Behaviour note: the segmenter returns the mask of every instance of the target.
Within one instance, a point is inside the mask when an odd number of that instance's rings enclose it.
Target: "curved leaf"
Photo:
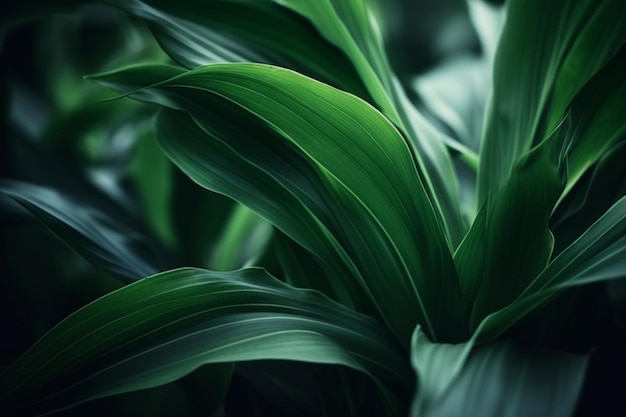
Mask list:
[[[459,191],[450,156],[446,148],[444,135],[439,132],[415,109],[392,71],[385,53],[378,23],[367,1],[361,0],[350,1],[324,0],[313,2],[306,0],[274,0],[308,18],[325,38],[344,52],[350,59],[371,95],[373,102],[410,140],[420,174],[424,179],[426,190],[433,203],[438,215],[444,219],[442,227],[451,246],[457,246],[466,230],[457,201]]]
[[[221,235],[217,240],[218,243],[211,254],[208,264],[209,268],[213,270],[224,271],[238,269],[253,265],[262,254],[272,237],[272,226],[264,220],[260,218],[252,211],[244,206],[236,205],[233,209],[225,225]]]
[[[556,0],[514,0],[507,3],[507,16],[495,59],[493,93],[481,151],[481,168],[479,172],[479,204],[491,193],[497,191],[509,175],[518,158],[549,135],[563,117],[563,111],[579,87],[584,85],[594,72],[603,65],[624,40],[624,19],[626,15],[626,3],[620,0],[606,0],[598,6],[596,1],[586,0],[571,2]],[[550,102],[556,104],[550,109]],[[529,24],[534,28],[529,31]]]
[[[485,201],[472,228],[455,254],[455,259],[461,284],[469,297],[475,299],[471,322],[474,329],[486,315],[504,307],[518,297],[546,266],[552,254],[554,239],[548,227],[548,221],[560,197],[566,192],[567,181],[573,179],[572,173],[593,162],[626,131],[623,115],[626,110],[626,78],[622,75],[626,69],[626,47],[622,47],[603,69],[589,81],[570,103],[565,117],[561,124],[548,138],[518,159],[509,176]],[[584,163],[580,158],[588,158]]]
[[[366,98],[368,94],[352,65],[341,51],[318,35],[310,22],[289,9],[280,6],[269,0],[212,0],[200,2],[192,0],[183,0],[175,2],[164,0],[107,0],[127,12],[144,20],[149,24],[155,37],[164,51],[180,64],[189,69],[217,62],[256,62],[280,65],[313,77]]]
[[[97,267],[117,277],[126,282],[130,282],[173,266],[164,264],[163,251],[127,223],[117,220],[109,214],[83,201],[78,201],[52,188],[16,181],[3,181],[0,185],[0,191],[14,199],[29,211],[70,247]]]
[[[626,278],[626,197],[623,197],[615,204],[577,240],[565,249],[537,276],[523,293],[513,302],[508,306],[486,317],[477,329],[477,333],[480,340],[492,340],[514,324],[520,318],[534,309],[544,304],[569,287],[608,280]]]
[[[365,372],[402,398],[410,387],[410,381],[401,350],[390,335],[373,320],[332,302],[317,292],[295,289],[278,281],[259,268],[225,273],[186,268],[162,273],[122,288],[99,299],[79,310],[55,327],[0,376],[2,401],[41,412],[60,409],[92,399],[164,384],[190,372],[202,364],[261,359],[286,359],[317,363],[341,364]]]
[[[434,344],[427,340],[418,328],[413,340],[413,362],[418,375],[418,389],[411,415],[423,417],[450,416],[520,417],[529,416],[571,416],[576,406],[586,373],[587,357],[564,352],[517,346],[510,342],[493,342],[487,345],[472,347],[472,342],[456,345]],[[430,378],[438,380],[439,384],[433,388]]]
[[[435,339],[456,339],[464,337],[465,304],[461,298],[453,263],[436,213],[424,189],[407,144],[395,128],[371,106],[355,97],[287,70],[256,64],[223,64],[203,67],[171,79],[147,91],[190,113],[205,133],[177,116],[177,122],[159,126],[163,149],[190,177],[207,188],[224,193],[248,205],[296,241],[333,267],[339,258],[339,272],[351,271],[354,276],[331,274],[347,288],[354,288],[354,277],[390,327],[407,345],[414,325],[422,322]],[[111,85],[126,77],[123,72],[99,76]],[[181,122],[193,133],[181,134]]]

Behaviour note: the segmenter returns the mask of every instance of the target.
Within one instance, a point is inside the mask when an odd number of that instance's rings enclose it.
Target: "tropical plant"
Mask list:
[[[71,16],[62,14],[30,22],[45,40],[41,72],[48,76],[38,90],[7,69],[2,78],[11,99],[5,115],[11,159],[0,187],[4,196],[7,254],[27,256],[28,262],[15,262],[4,291],[6,309],[39,325],[25,339],[39,338],[26,352],[3,346],[11,361],[0,376],[0,398],[7,413],[110,414],[121,398],[142,408],[114,411],[145,415],[308,415],[517,416],[620,415],[619,397],[608,395],[602,409],[592,388],[598,368],[591,351],[624,346],[622,280],[626,275],[626,53],[626,4],[621,0],[509,0],[504,8],[475,0],[465,3],[481,43],[481,56],[456,56],[416,78],[395,74],[385,52],[385,11],[397,4],[360,0],[107,0]],[[86,15],[103,26],[93,63],[80,62],[83,51],[70,48]],[[23,233],[12,224],[24,213],[25,208],[93,268],[31,228]],[[32,302],[68,302],[77,309],[49,330]],[[5,49],[34,4],[28,1],[6,8]],[[58,278],[68,293],[21,296],[50,283],[45,278]],[[44,2],[52,10],[67,10],[84,2]],[[616,341],[609,343],[597,335],[600,324]],[[38,261],[35,240],[47,242]],[[85,81],[75,75],[93,71]]]

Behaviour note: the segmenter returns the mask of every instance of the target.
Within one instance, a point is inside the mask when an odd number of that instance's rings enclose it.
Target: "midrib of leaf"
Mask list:
[[[314,23],[324,37],[344,51],[351,59],[377,105],[386,116],[410,139],[409,144],[418,167],[431,203],[436,210],[439,225],[444,231],[450,250],[454,249],[461,240],[466,228],[462,219],[458,202],[458,186],[450,158],[441,136],[410,103],[405,93],[394,76],[383,49],[375,20],[368,8],[362,0],[337,1],[333,0],[312,1],[302,0],[274,0],[309,18]]]
[[[255,83],[256,89],[249,88],[238,79],[232,82],[223,79],[210,81],[215,86],[222,85],[241,90],[247,93],[247,99],[248,105],[240,103],[245,109],[267,123],[283,136],[293,143],[301,152],[309,157],[333,182],[341,187],[359,203],[364,211],[378,224],[379,229],[386,238],[388,242],[385,246],[392,249],[398,257],[398,261],[392,264],[400,265],[401,269],[400,273],[406,276],[416,297],[421,310],[424,324],[434,339],[437,340],[437,332],[431,322],[428,311],[425,307],[420,295],[421,292],[416,287],[413,280],[421,278],[414,278],[410,271],[418,271],[424,268],[421,266],[413,266],[410,270],[407,266],[406,259],[391,236],[400,236],[406,233],[406,230],[401,227],[394,230],[388,230],[388,227],[384,227],[379,217],[369,209],[373,204],[368,205],[352,190],[361,185],[360,179],[350,186],[347,185],[334,175],[329,168],[324,165],[320,160],[300,146],[285,130],[285,126],[278,127],[271,121],[261,115],[250,106],[260,100],[253,99],[255,96],[264,99],[261,101],[270,101],[273,108],[283,110],[277,110],[279,114],[291,114],[292,117],[285,118],[290,121],[298,120],[304,124],[308,125],[312,131],[319,131],[320,134],[324,134],[293,110],[298,107],[298,103],[292,102],[288,104],[276,100],[260,91],[260,87],[264,87],[273,91],[274,86],[269,83],[259,82]],[[173,88],[192,89],[224,97],[212,89],[194,87],[178,84],[173,80],[167,83],[169,88]],[[368,282],[362,278],[364,274],[371,275],[371,272],[361,271],[357,273],[363,287],[373,300],[377,298]],[[388,187],[392,184],[388,182],[385,184],[381,184],[380,189],[384,192],[391,189],[392,193],[391,198],[399,198],[399,195],[395,193],[394,187]],[[411,219],[404,205],[404,203],[399,206],[393,206],[394,211],[401,207],[401,212],[398,216]],[[326,103],[337,112],[345,115],[345,113],[331,103]],[[354,141],[348,149],[352,152],[360,146]],[[327,149],[321,148],[317,151],[326,157]],[[376,138],[369,133],[366,129],[363,129],[369,137],[377,143]],[[314,108],[313,113],[322,120],[321,114]],[[355,259],[349,264],[363,264]],[[377,254],[366,254],[364,258],[369,258]],[[364,189],[362,195],[368,196],[368,190]],[[384,313],[385,309],[378,305],[379,308],[385,318]],[[393,322],[387,321],[387,324],[392,327],[395,326]],[[397,163],[398,159],[390,160],[390,162],[393,166],[393,160]],[[415,213],[419,210],[415,207],[412,211]],[[416,226],[412,226],[414,230],[420,230]],[[415,175],[416,183],[420,178]],[[429,203],[429,200],[424,200],[425,205]],[[341,252],[346,253],[346,249],[344,247]],[[386,178],[383,171],[381,177]],[[363,127],[360,123],[356,122],[359,126]],[[409,196],[410,190],[406,192]],[[415,256],[414,262],[418,260]],[[360,229],[355,226],[355,230]],[[397,201],[403,201],[401,198]],[[338,143],[340,147],[342,143]]]

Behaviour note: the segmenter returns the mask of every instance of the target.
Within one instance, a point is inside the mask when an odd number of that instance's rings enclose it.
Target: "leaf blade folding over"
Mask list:
[[[339,270],[352,272],[352,277],[341,277],[348,289],[354,287],[354,277],[389,326],[407,344],[414,325],[421,321],[438,339],[462,338],[460,322],[465,313],[448,247],[435,211],[424,189],[407,144],[395,128],[373,108],[360,99],[287,70],[257,64],[224,64],[204,67],[175,78],[147,91],[167,98],[174,107],[185,109],[205,133],[205,138],[196,128],[191,140],[182,135],[161,141],[171,158],[197,182],[213,190],[235,173],[226,171],[239,170],[239,185],[230,183],[228,194],[237,199],[247,198],[250,206],[288,235],[323,260],[330,255],[333,263],[340,259]],[[211,137],[214,148],[229,154],[229,168],[225,166],[219,179],[197,155],[209,158],[212,151],[207,141]],[[108,83],[125,76],[123,72],[102,76]],[[264,191],[258,180],[273,188],[272,192]],[[254,191],[244,189],[252,184]]]

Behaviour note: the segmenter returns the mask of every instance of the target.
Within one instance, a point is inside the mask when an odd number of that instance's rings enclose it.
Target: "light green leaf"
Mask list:
[[[88,400],[160,385],[181,377],[203,364],[262,359],[284,359],[345,365],[364,372],[401,397],[410,389],[410,375],[403,359],[403,353],[390,335],[374,320],[345,308],[310,290],[298,290],[278,281],[259,268],[225,273],[186,268],[166,272],[137,282],[107,295],[82,308],[56,326],[0,376],[1,401],[40,412],[58,410]]]
[[[224,193],[246,204],[338,272],[351,271],[351,275],[332,274],[346,288],[353,290],[355,279],[386,322],[407,345],[415,323],[422,322],[436,340],[462,338],[465,303],[461,299],[455,272],[439,220],[424,189],[409,148],[401,135],[381,114],[360,99],[290,71],[257,64],[224,64],[204,67],[167,81],[146,91],[190,113],[204,132],[177,117],[176,123],[166,123],[158,128],[169,133],[161,136],[164,150],[188,175],[205,187]],[[109,84],[125,78],[124,72],[100,76]],[[189,127],[181,134],[180,123]]]
[[[506,6],[497,6],[485,0],[467,0],[468,9],[473,26],[479,38],[483,54],[485,58],[491,65],[497,49],[501,34],[506,14]]]
[[[481,151],[481,162],[478,190],[480,204],[490,193],[497,192],[511,172],[517,159],[548,136],[562,118],[564,109],[579,87],[583,85],[595,71],[603,65],[624,39],[624,19],[626,15],[626,3],[620,0],[606,0],[599,6],[592,0],[569,2],[554,0],[514,0],[507,3],[507,16],[495,60],[493,93]],[[580,65],[580,58],[589,62]],[[554,107],[550,108],[550,103],[556,103]],[[594,18],[596,13],[602,18]]]
[[[224,271],[238,269],[252,265],[259,259],[269,242],[272,236],[272,226],[248,208],[241,205],[236,205],[233,209],[229,218],[227,221],[208,262],[208,267],[213,270]]]
[[[488,96],[490,85],[490,77],[488,64],[486,60],[470,57],[457,57],[445,62],[432,70],[417,77],[413,82],[413,86],[424,102],[425,106],[454,132],[456,142],[448,142],[449,147],[461,153],[461,158],[471,167],[477,170],[479,149],[485,110],[485,104]]]
[[[564,352],[517,346],[511,342],[493,342],[487,345],[473,346],[472,342],[456,345],[430,343],[417,328],[413,341],[412,360],[418,375],[418,388],[411,415],[417,417],[458,416],[511,417],[540,416],[550,417],[557,416],[567,417],[573,414],[585,376],[587,357]]]
[[[306,0],[274,0],[277,2],[291,8],[309,19],[326,39],[339,48],[349,57],[371,95],[374,104],[409,138],[409,142],[414,152],[417,165],[424,180],[426,190],[438,214],[443,219],[442,226],[451,247],[456,247],[466,230],[457,201],[459,192],[457,181],[449,154],[445,146],[446,138],[432,126],[413,106],[392,71],[385,53],[378,23],[366,0],[347,1],[337,0],[322,0],[314,2]]]

